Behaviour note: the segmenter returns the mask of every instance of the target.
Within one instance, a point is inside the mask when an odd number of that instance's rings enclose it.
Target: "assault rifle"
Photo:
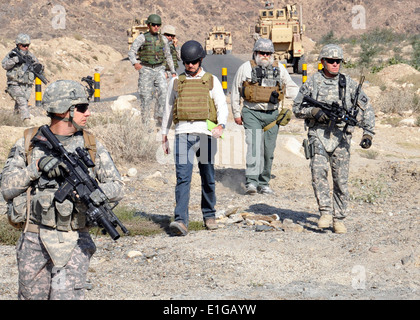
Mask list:
[[[93,96],[95,91],[94,86],[94,81],[92,77],[93,76],[82,77],[81,81],[83,81],[87,83],[87,87],[86,88],[88,92],[88,100],[90,100],[92,96]]]
[[[23,61],[24,66],[23,71],[25,72],[28,70],[34,74],[37,77],[45,84],[49,82],[46,78],[43,73],[43,68],[42,64],[34,62],[31,56],[27,55],[22,55],[16,47],[15,49],[13,49],[11,54],[10,57],[18,56],[20,61]]]
[[[336,102],[330,104],[318,101],[310,97],[305,95],[303,98],[303,102],[305,102],[311,106],[321,108],[324,113],[328,116],[330,120],[329,127],[330,131],[336,123],[343,122],[347,125],[359,127],[367,131],[373,135],[375,134],[374,132],[363,125],[356,119],[357,114],[356,105],[353,106],[351,113],[341,106]],[[355,104],[358,102],[356,100]]]
[[[40,131],[46,140],[39,138],[62,160],[66,168],[60,169],[64,178],[64,181],[55,193],[55,200],[61,203],[68,197],[73,197],[75,192],[78,196],[78,199],[82,201],[87,207],[86,215],[88,221],[101,228],[103,234],[108,233],[114,241],[121,237],[116,228],[119,225],[124,234],[128,234],[128,231],[118,218],[113,212],[108,200],[100,188],[96,180],[89,175],[88,169],[95,166],[92,160],[88,157],[88,153],[83,148],[77,147],[75,153],[69,153],[66,150],[47,125],[40,126]],[[99,190],[100,200],[96,199],[97,197],[92,198],[91,195],[97,190]]]

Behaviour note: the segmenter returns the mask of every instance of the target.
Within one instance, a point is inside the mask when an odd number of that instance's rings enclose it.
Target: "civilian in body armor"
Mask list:
[[[9,52],[2,61],[2,67],[6,70],[7,82],[7,92],[15,102],[15,106],[14,109],[16,114],[20,114],[20,116],[26,126],[30,124],[30,113],[28,104],[33,86],[33,83],[35,79],[35,75],[30,71],[16,52],[17,51],[24,56],[28,56],[32,59],[33,63],[38,65],[40,69],[44,69],[38,61],[36,57],[28,50],[31,43],[30,36],[26,34],[20,33],[15,40],[16,48]]]
[[[274,46],[270,39],[259,38],[255,43],[253,51],[253,60],[246,62],[240,66],[233,80],[231,98],[231,105],[235,123],[244,126],[247,147],[245,176],[246,180],[246,193],[251,195],[259,192],[263,194],[274,194],[273,190],[269,186],[271,171],[279,125],[274,125],[268,131],[263,130],[279,117],[279,109],[283,102],[284,97],[294,99],[298,91],[298,86],[291,78],[284,66],[274,61]],[[243,99],[243,108],[239,105]]]
[[[160,16],[152,13],[147,20],[149,31],[138,36],[134,41],[128,53],[129,60],[133,65],[135,69],[139,72],[138,89],[140,100],[141,112],[143,121],[147,126],[152,116],[151,112],[151,108],[156,88],[157,90],[157,106],[154,112],[154,117],[159,125],[161,122],[163,109],[165,105],[165,101],[167,89],[167,83],[165,73],[166,63],[173,77],[177,75],[172,58],[168,39],[160,34],[159,31],[162,22]]]
[[[66,165],[45,143],[46,139],[38,128],[30,128],[25,131],[24,137],[18,140],[11,150],[2,173],[1,190],[4,199],[10,204],[8,214],[9,222],[23,230],[17,245],[17,260],[19,276],[19,285],[18,298],[24,300],[42,300],[83,299],[90,258],[94,254],[96,247],[89,234],[90,223],[85,214],[87,209],[76,193],[73,197],[67,196],[62,203],[55,200],[55,193],[63,183],[63,173],[66,169]],[[87,150],[95,166],[88,169],[91,176],[97,180],[100,188],[90,194],[91,199],[109,199],[109,201],[119,201],[123,195],[123,183],[120,175],[105,147],[91,134],[84,130],[89,114],[87,95],[84,86],[75,81],[61,80],[50,84],[44,92],[42,104],[51,120],[50,129],[67,151],[72,153],[79,147]]]
[[[206,54],[201,44],[191,39],[182,45],[181,52],[181,58],[185,67],[185,73],[171,80],[168,87],[168,92],[162,125],[162,144],[165,155],[170,152],[167,135],[172,123],[175,122],[175,141],[174,150],[177,182],[175,190],[176,205],[174,214],[175,220],[169,225],[173,235],[180,236],[186,235],[188,231],[190,188],[194,161],[194,157],[197,157],[202,184],[201,208],[206,229],[217,229],[215,218],[215,207],[216,201],[214,167],[214,159],[217,149],[217,138],[221,137],[227,121],[228,113],[226,100],[221,83],[214,75],[204,71],[201,65]],[[207,119],[218,125],[209,131]]]
[[[310,156],[311,162],[312,183],[321,216],[318,222],[318,228],[329,228],[332,222],[334,233],[347,233],[344,223],[349,195],[347,185],[349,172],[350,148],[354,126],[348,125],[342,121],[338,121],[331,126],[331,122],[327,114],[321,108],[311,105],[304,101],[304,97],[308,96],[320,102],[331,104],[335,103],[349,112],[355,106],[357,118],[364,126],[361,147],[365,149],[370,148],[372,141],[372,136],[375,124],[375,117],[373,109],[367,96],[362,90],[356,95],[358,84],[348,76],[339,72],[343,59],[343,53],[342,48],[334,44],[327,44],[321,50],[319,58],[323,66],[322,71],[316,73],[305,83],[301,87],[293,105],[293,112],[297,118],[305,119],[305,125],[308,129],[308,139],[311,152]],[[329,167],[331,169],[333,184],[333,199],[331,199],[328,178]]]

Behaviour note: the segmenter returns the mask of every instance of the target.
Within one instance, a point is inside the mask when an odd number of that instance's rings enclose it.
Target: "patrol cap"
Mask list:
[[[269,39],[264,38],[260,38],[255,42],[253,50],[255,52],[257,51],[274,53],[274,46],[271,40]]]
[[[29,45],[31,43],[30,36],[27,34],[21,33],[19,34],[18,34],[15,40],[15,43],[18,44]]]
[[[155,14],[151,14],[151,16],[150,14],[146,22],[148,24],[154,23],[152,24],[157,24],[161,25],[162,24],[161,19],[161,17],[159,15]]]
[[[174,26],[170,25],[166,25],[161,29],[161,33],[163,34],[174,35],[175,37],[176,33],[176,28]]]
[[[344,59],[343,56],[343,51],[341,47],[335,44],[328,44],[323,46],[320,52],[318,60],[320,60],[324,58],[339,59]]]
[[[88,96],[85,87],[81,84],[75,81],[71,80],[59,80],[47,86],[43,95],[42,104],[43,108],[49,113],[65,113],[73,106],[81,104],[89,104],[88,100]]]

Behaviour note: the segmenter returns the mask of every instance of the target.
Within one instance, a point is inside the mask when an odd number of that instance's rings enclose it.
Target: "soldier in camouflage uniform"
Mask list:
[[[309,96],[316,100],[330,104],[336,102],[349,111],[353,105],[358,84],[348,76],[340,73],[340,67],[343,60],[343,52],[340,46],[329,44],[322,48],[319,58],[323,66],[323,70],[315,74],[305,83],[301,87],[293,105],[293,112],[297,118],[305,119],[305,124],[308,128],[308,140],[314,151],[312,155],[310,164],[312,175],[312,183],[321,216],[318,222],[319,228],[328,228],[333,223],[334,232],[343,234],[347,231],[343,222],[345,217],[349,195],[347,186],[349,170],[350,149],[352,134],[354,127],[341,122],[336,123],[333,128],[330,128],[330,119],[321,108],[312,106],[303,101],[304,96]],[[365,128],[363,134],[361,146],[366,149],[372,145],[372,135],[375,123],[374,111],[365,93],[361,90],[356,103],[359,107],[358,119]],[[331,200],[327,175],[331,166],[333,185],[333,200]]]
[[[254,44],[253,53],[253,59],[242,64],[238,69],[233,81],[231,97],[231,107],[235,123],[244,126],[247,147],[245,176],[246,180],[246,194],[252,195],[257,193],[270,194],[274,193],[269,184],[271,177],[271,171],[279,126],[275,125],[268,130],[262,130],[279,117],[279,108],[282,109],[282,96],[293,100],[296,96],[298,91],[298,86],[291,78],[284,66],[274,61],[274,45],[270,39],[259,38]],[[248,87],[253,89],[251,94],[246,94]],[[239,105],[243,99],[243,108]],[[277,97],[272,95],[277,93]]]
[[[88,231],[90,227],[85,215],[86,207],[76,196],[71,200],[67,197],[61,204],[53,199],[61,181],[61,169],[64,165],[59,158],[56,158],[43,142],[42,133],[36,128],[31,128],[34,134],[18,140],[11,150],[2,173],[1,191],[5,200],[14,205],[9,208],[9,220],[13,223],[22,225],[23,231],[17,245],[17,259],[19,275],[18,299],[83,299],[86,279],[90,259],[96,249]],[[96,178],[102,191],[98,190],[92,193],[91,197],[103,197],[104,193],[110,201],[117,201],[123,197],[123,183],[120,175],[105,147],[89,133],[90,140],[86,138],[87,132],[83,129],[90,114],[85,88],[77,81],[62,80],[53,83],[45,89],[42,104],[51,119],[50,129],[56,136],[68,152],[74,152],[77,147],[87,148],[96,167],[89,169],[92,177]],[[34,139],[30,142],[33,135]]]
[[[161,23],[161,17],[155,14],[151,14],[147,20],[149,31],[144,34],[140,34],[134,41],[128,53],[129,60],[139,73],[138,88],[143,123],[148,124],[151,117],[151,108],[155,91],[157,89],[158,100],[157,107],[155,110],[154,117],[160,125],[161,121],[167,92],[167,83],[165,73],[166,62],[170,71],[174,77],[176,74],[168,41],[166,37],[160,35],[159,30]]]
[[[177,70],[179,66],[178,61],[181,61],[180,50],[179,46],[176,44],[178,44],[178,40],[176,37],[176,28],[170,25],[165,25],[162,29],[161,33],[167,38],[170,46],[173,61],[175,70]],[[166,76],[168,80],[168,81],[172,78],[170,69],[168,64],[167,62],[165,72],[166,70]]]
[[[21,54],[30,56],[34,62],[39,64],[37,59],[29,50],[29,46],[31,42],[29,35],[20,33],[15,40],[16,48],[9,52],[2,61],[2,67],[6,70],[7,82],[7,92],[15,102],[15,113],[19,114],[25,125],[29,125],[30,114],[28,105],[28,101],[30,97],[35,77],[35,75],[26,68],[21,58],[19,58],[15,51],[18,50]]]

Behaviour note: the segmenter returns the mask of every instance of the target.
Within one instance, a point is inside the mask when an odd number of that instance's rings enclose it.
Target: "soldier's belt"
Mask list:
[[[29,232],[35,233],[39,234],[40,232],[40,225],[35,224],[31,223],[30,222],[26,228],[26,231]],[[89,232],[89,228],[85,227],[77,230],[72,230],[74,231],[85,232]]]
[[[159,67],[163,65],[163,63],[156,64],[152,64],[142,63],[142,66],[147,66],[145,67],[154,68],[152,69]]]

